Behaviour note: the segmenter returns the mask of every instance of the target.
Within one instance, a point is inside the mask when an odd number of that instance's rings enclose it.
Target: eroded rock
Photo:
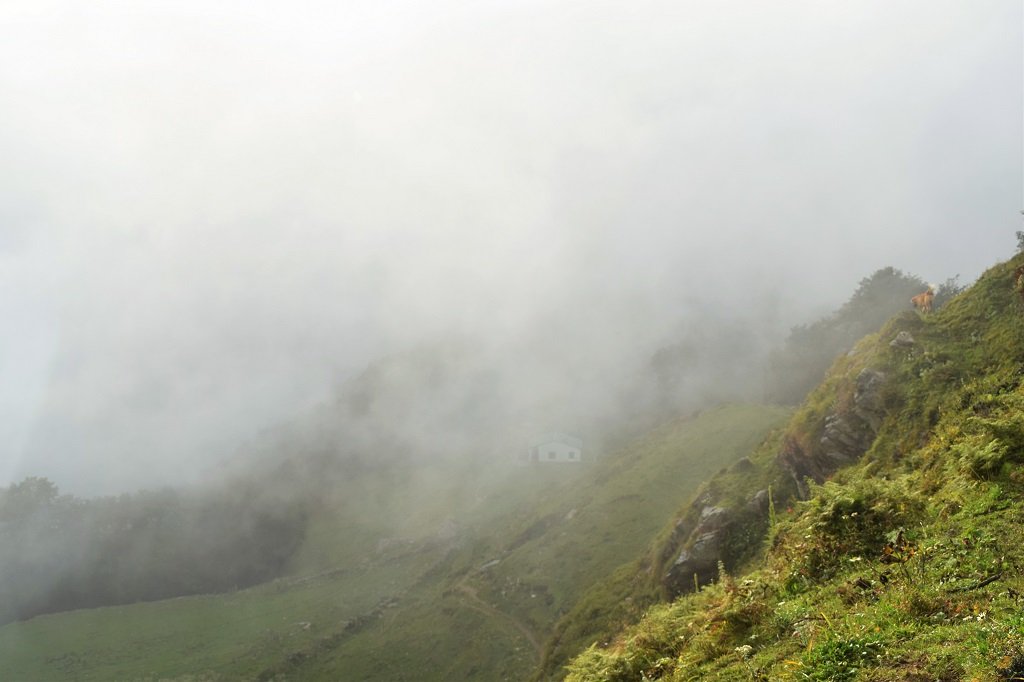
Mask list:
[[[690,535],[687,544],[683,547],[665,575],[664,584],[671,594],[678,594],[693,587],[694,574],[702,585],[708,583],[717,575],[718,563],[722,558],[729,529],[734,519],[733,515],[727,508],[716,506],[705,506],[702,510],[696,526]]]
[[[890,343],[890,347],[899,348],[908,348],[914,346],[916,342],[913,336],[907,331],[900,331]]]
[[[877,435],[885,416],[884,398],[882,391],[886,378],[885,372],[864,368],[856,378],[851,404],[845,410],[834,410],[825,417],[822,435],[817,444],[809,450],[794,438],[787,438],[777,460],[793,477],[801,497],[808,497],[807,478],[819,483],[840,467],[858,460],[869,448]]]
[[[747,501],[747,509],[762,516],[768,513],[770,503],[768,489],[761,489],[754,493]]]

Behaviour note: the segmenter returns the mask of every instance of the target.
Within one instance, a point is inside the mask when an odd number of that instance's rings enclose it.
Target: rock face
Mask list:
[[[767,489],[761,489],[754,493],[747,501],[747,509],[759,515],[764,515],[768,514],[770,506],[770,497]]]
[[[897,348],[908,348],[914,346],[916,342],[913,336],[907,331],[900,331],[890,343],[890,347]]]
[[[790,473],[796,483],[800,496],[806,498],[808,494],[806,478],[821,483],[829,475],[842,466],[853,462],[860,458],[872,444],[886,415],[881,391],[887,376],[879,370],[864,369],[856,378],[851,405],[843,410],[835,410],[825,417],[823,433],[818,443],[809,452],[794,439],[787,439],[778,457],[779,464]]]
[[[755,469],[755,466],[749,457],[743,457],[730,467],[730,471],[739,472],[751,471]]]
[[[742,501],[725,496],[711,484],[695,499],[678,522],[666,542],[659,557],[661,585],[671,598],[694,589],[694,576],[701,585],[706,584],[717,578],[720,561],[728,568],[754,546],[749,539],[767,527],[770,503],[769,489],[750,488]],[[805,434],[786,437],[776,461],[795,481],[798,495],[806,499],[809,493],[807,479],[820,483],[842,466],[858,460],[872,445],[882,425],[886,412],[883,389],[887,378],[885,372],[865,368],[835,401],[836,407],[819,418],[820,437],[811,443]],[[732,474],[756,471],[756,465],[745,457],[729,469]]]
[[[689,539],[667,571],[663,583],[671,594],[678,594],[692,588],[695,574],[700,584],[706,584],[717,576],[719,562],[723,555],[724,545],[734,520],[733,514],[727,509],[717,506],[705,506],[701,511],[696,526],[689,535]]]

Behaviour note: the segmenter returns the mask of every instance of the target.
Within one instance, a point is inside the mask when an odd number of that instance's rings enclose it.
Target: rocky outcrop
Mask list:
[[[718,506],[705,506],[701,511],[698,520],[685,545],[680,551],[664,576],[663,584],[669,593],[675,595],[691,589],[694,583],[694,575],[701,584],[709,583],[717,574],[719,561],[723,558],[725,546],[729,531],[734,521],[734,516],[728,509]]]
[[[908,348],[915,345],[916,341],[909,331],[900,331],[890,343],[890,347],[897,348]]]
[[[832,411],[825,417],[822,434],[818,442],[810,448],[804,446],[795,438],[787,438],[778,457],[779,464],[793,477],[801,497],[808,497],[807,478],[820,483],[840,467],[858,460],[874,442],[885,416],[885,410],[882,391],[886,378],[885,372],[864,368],[856,378],[850,405],[845,409]]]
[[[728,469],[733,472],[748,472],[754,470],[755,466],[749,457],[742,457]]]
[[[762,516],[768,514],[771,503],[769,492],[767,489],[761,489],[756,492],[748,499],[746,507],[748,511]]]
[[[723,473],[732,478],[729,483],[716,486],[713,480],[689,506],[676,525],[660,552],[661,586],[670,599],[694,589],[695,581],[703,586],[717,578],[720,563],[728,568],[750,556],[750,551],[758,546],[769,524],[768,517],[772,499],[768,489],[761,489],[756,478],[744,479],[758,470],[750,458],[743,458]],[[812,441],[803,434],[789,434],[775,460],[796,484],[796,494],[804,498],[809,495],[807,479],[820,483],[842,466],[856,461],[871,447],[882,425],[886,413],[883,389],[887,374],[878,370],[864,368],[833,403],[838,406],[818,418],[820,436]],[[794,494],[791,488],[781,492],[784,501]]]

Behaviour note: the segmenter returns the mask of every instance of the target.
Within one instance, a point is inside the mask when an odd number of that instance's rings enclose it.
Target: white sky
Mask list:
[[[452,330],[513,340],[556,316],[576,320],[563,342],[601,365],[650,346],[684,326],[693,300],[743,316],[773,300],[774,333],[845,300],[861,278],[888,264],[936,281],[959,273],[968,281],[1013,251],[1022,199],[1022,4],[1015,0],[962,0],[588,2],[309,2],[38,2],[0,4],[0,313],[9,326],[0,343],[0,482],[45,474],[67,490],[104,491],[182,480],[250,435],[323,397],[333,381],[379,355]]]

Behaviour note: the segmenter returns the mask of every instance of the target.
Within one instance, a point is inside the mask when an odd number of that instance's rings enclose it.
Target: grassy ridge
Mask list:
[[[811,485],[807,500],[782,509],[773,518],[761,559],[743,571],[721,571],[715,584],[654,609],[607,648],[591,648],[571,662],[569,679],[575,682],[631,680],[979,680],[1007,680],[1024,678],[1024,618],[1020,616],[1024,586],[1024,348],[1024,307],[1011,274],[1024,260],[1023,254],[986,272],[976,285],[930,317],[909,313],[897,317],[834,365],[829,377],[791,421],[786,436],[810,450],[820,439],[826,414],[843,408],[844,390],[864,370],[885,372],[885,419],[865,456],[821,485]],[[900,331],[912,334],[914,344],[891,345]]]
[[[189,680],[374,680],[526,679],[538,663],[538,651],[555,623],[591,587],[645,550],[667,518],[692,494],[699,481],[746,454],[787,414],[784,409],[731,405],[667,425],[601,461],[578,467],[515,467],[470,488],[453,482],[447,492],[419,504],[389,507],[388,495],[408,497],[419,491],[390,479],[366,484],[361,494],[345,499],[321,499],[293,568],[293,577],[236,592],[50,615],[0,628],[0,678],[18,680],[131,680],[154,679]],[[456,532],[442,536],[436,532],[454,508]],[[395,517],[405,516],[404,524],[396,530]],[[412,507],[423,508],[422,514],[408,515]]]

